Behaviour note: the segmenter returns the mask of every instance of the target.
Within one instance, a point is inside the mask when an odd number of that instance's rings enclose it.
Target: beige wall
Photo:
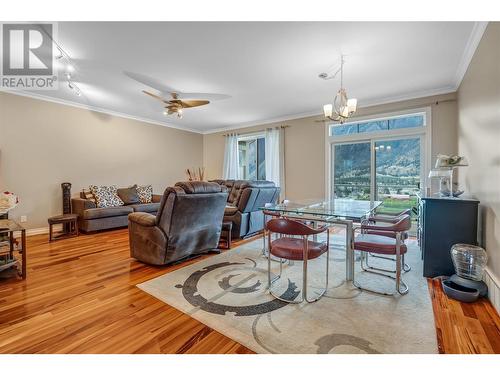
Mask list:
[[[273,125],[288,125],[285,131],[285,163],[286,197],[291,200],[309,198],[323,198],[325,194],[325,150],[326,138],[325,125],[314,121],[322,118],[321,116],[285,121],[274,124],[265,124],[236,130],[240,133],[259,131]],[[457,153],[457,134],[456,130],[457,112],[456,93],[444,95],[424,98],[369,107],[359,109],[356,115],[361,116],[374,115],[428,106],[432,107],[432,161],[438,153]],[[224,154],[224,136],[228,132],[221,132],[205,135],[203,139],[204,164],[208,178],[221,178]]]
[[[490,22],[469,66],[458,92],[458,118],[459,154],[468,157],[469,167],[459,169],[459,179],[465,190],[478,198],[481,202],[481,232],[482,243],[489,255],[489,267],[496,279],[500,281],[500,22]]]
[[[203,135],[108,115],[87,110],[0,92],[0,191],[8,190],[17,193],[22,203],[10,213],[13,219],[18,219],[22,215],[28,216],[27,228],[47,227],[47,217],[62,212],[60,182],[71,182],[73,195],[90,184],[115,184],[119,186],[127,186],[131,184],[152,184],[155,192],[162,193],[165,187],[185,178],[185,168],[203,166]]]
[[[156,192],[161,192],[165,187],[185,178],[184,169],[205,165],[207,178],[221,178],[224,150],[224,132],[202,135],[112,116],[77,108],[4,93],[0,93],[0,189],[14,191],[21,197],[22,204],[12,212],[12,217],[18,219],[22,215],[28,216],[27,228],[46,227],[46,217],[61,212],[60,182],[72,182],[74,195],[90,184],[114,184],[125,186],[135,183],[141,184],[152,183]],[[286,197],[290,199],[321,198],[325,196],[325,125],[314,121],[322,117],[311,117],[279,122],[286,126],[285,150]],[[372,115],[431,105],[433,134],[432,154],[456,152],[456,110],[455,93],[442,96],[425,98],[364,108],[358,111],[359,116]],[[238,132],[251,132],[265,129],[270,123],[238,130]]]

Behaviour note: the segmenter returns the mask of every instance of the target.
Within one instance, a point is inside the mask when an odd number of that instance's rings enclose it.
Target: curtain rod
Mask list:
[[[224,137],[235,134],[238,135],[248,135],[261,133],[266,130],[275,129],[285,129],[290,127],[290,125],[280,125],[282,126],[268,127],[264,128],[260,130],[258,130],[247,132],[238,133],[240,132],[232,132],[223,134]]]

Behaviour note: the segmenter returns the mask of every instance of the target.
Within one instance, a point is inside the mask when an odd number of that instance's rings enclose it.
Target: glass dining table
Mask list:
[[[354,223],[359,222],[366,218],[378,208],[382,203],[381,201],[370,201],[339,198],[325,201],[311,199],[296,201],[285,201],[279,204],[268,204],[264,207],[260,208],[264,214],[264,225],[267,221],[269,216],[277,216],[304,221],[310,222],[315,226],[319,223],[324,223],[332,225],[341,225],[346,227],[346,280],[351,281],[354,275],[354,254],[353,245]],[[264,235],[263,248],[263,252],[266,253],[266,239]]]

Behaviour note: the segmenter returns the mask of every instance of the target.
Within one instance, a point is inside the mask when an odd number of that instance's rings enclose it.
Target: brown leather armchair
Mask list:
[[[164,193],[156,216],[146,213],[133,213],[128,216],[129,222],[129,230],[130,252],[131,256],[145,263],[156,265],[164,265],[199,254],[215,250],[218,245],[227,197],[226,187],[215,183],[194,181],[196,182],[179,182],[173,187],[167,188]]]

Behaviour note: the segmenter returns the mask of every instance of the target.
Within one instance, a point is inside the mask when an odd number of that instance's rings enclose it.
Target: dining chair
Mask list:
[[[273,218],[277,218],[281,217],[281,213],[278,211],[263,210],[264,223],[263,236],[263,246],[262,255],[266,257],[267,257],[266,244],[267,234],[268,233],[267,226],[267,222]]]
[[[398,221],[402,216],[407,215],[411,215],[412,210],[410,209],[404,209],[404,210],[394,213],[376,213],[369,218],[373,220],[374,221],[390,223],[394,223]]]
[[[317,228],[313,228],[299,221],[282,218],[275,218],[268,221],[266,225],[268,233],[268,247],[270,255],[274,256],[280,259],[279,266],[279,275],[271,280],[271,256],[268,256],[268,289],[270,294],[274,297],[282,301],[289,303],[301,303],[305,301],[311,303],[320,299],[325,293],[328,287],[329,267],[329,245],[330,237],[328,229],[326,225]],[[302,286],[302,298],[299,300],[290,300],[277,295],[273,291],[273,286],[276,281],[281,278],[283,265],[283,260],[294,261],[303,261]],[[326,263],[325,286],[315,299],[309,299],[307,295],[308,277],[308,262],[318,258],[326,252]],[[318,242],[309,240],[309,236],[327,232],[326,242]],[[272,240],[272,233],[280,234],[277,239]]]
[[[402,295],[407,294],[409,289],[402,278],[403,260],[403,256],[407,251],[407,247],[403,239],[404,233],[410,229],[411,225],[410,215],[401,215],[398,221],[392,224],[378,225],[372,221],[368,220],[363,221],[360,227],[354,230],[361,230],[361,233],[354,237],[354,251],[361,251],[360,263],[362,271],[371,273],[390,278],[395,280],[396,292]],[[381,255],[386,257],[390,256],[395,257],[395,270],[391,270],[375,267],[365,264],[368,253]],[[363,287],[353,280],[353,284],[358,288],[380,294],[389,295],[395,295]],[[395,276],[390,275],[395,273]]]
[[[400,212],[392,214],[376,214],[369,217],[368,221],[374,224],[385,226],[396,223],[401,220],[404,215],[410,215],[411,219],[411,209],[406,209]],[[367,229],[365,233],[380,235],[395,238],[395,232],[389,231],[381,231],[373,229]],[[405,273],[411,271],[411,266],[405,262],[405,253],[402,256],[403,267],[402,269]],[[395,258],[371,253],[370,254],[371,257],[393,261],[395,261]],[[401,236],[402,241],[407,240],[409,236],[408,232],[403,232]],[[369,257],[366,257],[366,263],[369,264]],[[384,271],[391,272],[388,270],[384,269]]]

